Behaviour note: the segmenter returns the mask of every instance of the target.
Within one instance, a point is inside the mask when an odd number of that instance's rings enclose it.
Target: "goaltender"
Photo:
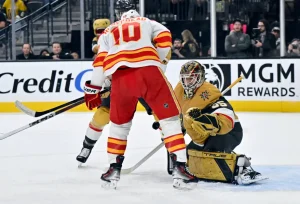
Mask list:
[[[239,184],[250,184],[265,179],[262,175],[251,168],[250,158],[243,155],[234,153],[233,150],[241,143],[243,136],[243,130],[238,118],[229,102],[223,97],[221,92],[213,85],[205,81],[205,67],[196,61],[190,61],[181,66],[180,77],[180,81],[174,90],[179,103],[182,109],[182,121],[187,134],[191,137],[192,141],[187,145],[188,164],[190,172],[201,180],[218,181]]]

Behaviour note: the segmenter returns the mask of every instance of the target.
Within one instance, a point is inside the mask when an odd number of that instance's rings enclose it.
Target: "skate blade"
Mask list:
[[[261,181],[269,179],[268,177],[260,176],[257,177],[253,179],[245,180],[241,180],[239,183],[239,185],[248,185]]]
[[[196,188],[197,186],[197,182],[185,182],[184,180],[180,179],[173,179],[173,186],[175,189],[184,190],[192,190]]]
[[[111,180],[111,182],[103,181],[102,179],[102,186],[101,184],[102,188],[107,189],[112,189],[116,190],[117,186],[117,182],[119,182],[115,180]]]
[[[78,168],[85,168],[87,165],[85,163],[79,162],[78,163]]]

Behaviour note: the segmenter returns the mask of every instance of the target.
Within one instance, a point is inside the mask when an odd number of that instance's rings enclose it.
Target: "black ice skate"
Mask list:
[[[173,178],[173,187],[177,189],[186,190],[190,190],[196,188],[198,180],[196,177],[189,172],[187,166],[186,168],[186,163],[182,162],[177,162],[177,158],[175,154],[170,154],[171,159],[173,163],[173,170],[172,174]]]
[[[119,154],[116,159],[116,163],[114,163],[110,164],[110,166],[107,172],[103,174],[102,173],[101,179],[103,182],[103,183],[102,187],[107,188],[111,188],[116,189],[117,185],[117,183],[120,179],[120,175],[123,161],[124,161],[124,156],[120,156]]]
[[[89,157],[94,146],[91,146],[87,144],[84,141],[83,144],[83,148],[82,148],[80,153],[76,158],[76,159],[79,163],[78,167],[79,166],[80,168],[83,163],[87,163],[86,162]]]
[[[80,153],[76,158],[76,159],[79,163],[79,166],[86,162],[90,154],[92,149],[90,149],[83,147]]]

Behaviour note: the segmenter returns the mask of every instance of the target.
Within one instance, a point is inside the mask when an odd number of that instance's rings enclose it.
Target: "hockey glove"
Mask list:
[[[101,99],[101,93],[100,95],[101,87],[99,86],[95,86],[90,84],[90,81],[88,81],[85,83],[84,92],[85,90],[85,95],[84,97],[86,105],[87,106],[89,110],[93,110],[92,109],[100,106],[102,102]]]
[[[190,124],[194,131],[196,131],[198,134],[204,136],[202,137],[216,136],[220,128],[218,120],[216,115],[214,114],[201,114],[201,110],[198,108],[189,108],[185,116],[186,119],[189,124],[190,122]]]

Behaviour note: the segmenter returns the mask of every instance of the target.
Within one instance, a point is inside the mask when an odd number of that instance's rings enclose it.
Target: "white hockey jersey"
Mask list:
[[[97,56],[95,59],[93,64],[94,68],[91,84],[101,86],[105,77],[111,75],[119,68],[123,66],[131,68],[140,68],[140,67],[152,65],[160,67],[161,63],[166,64],[169,60],[171,45],[172,47],[172,39],[170,31],[166,27],[159,23],[143,17],[137,17],[135,18],[129,18],[118,21],[109,26],[103,33],[99,39],[98,43],[100,46]]]

